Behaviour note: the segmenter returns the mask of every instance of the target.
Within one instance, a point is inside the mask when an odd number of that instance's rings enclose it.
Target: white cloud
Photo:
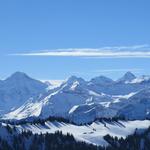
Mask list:
[[[129,46],[113,47],[109,47],[95,48],[77,48],[61,49],[49,50],[45,50],[36,52],[28,53],[24,53],[12,54],[10,55],[21,56],[48,56],[55,57],[53,56],[66,57],[92,57],[97,58],[95,57],[102,58],[138,58],[150,58],[150,46],[148,45],[135,45],[133,46]]]

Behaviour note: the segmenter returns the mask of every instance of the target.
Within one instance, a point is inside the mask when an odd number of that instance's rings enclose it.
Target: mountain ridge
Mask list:
[[[146,94],[150,87],[150,82],[145,77],[143,82],[132,82],[139,78],[129,72],[125,73],[123,77],[115,81],[111,79],[104,76],[100,76],[93,78],[89,81],[85,81],[85,80],[79,77],[73,76],[70,77],[59,86],[54,88],[48,89],[48,85],[33,79],[29,77],[23,73],[17,72],[5,81],[15,81],[17,86],[20,79],[24,87],[30,80],[32,83],[32,87],[28,89],[32,91],[35,84],[39,85],[36,96],[32,96],[19,105],[13,109],[2,114],[2,119],[26,119],[32,117],[46,118],[50,116],[63,117],[71,120],[77,123],[84,123],[92,121],[96,118],[104,117],[108,118],[114,117],[119,115],[124,116],[129,119],[144,119],[150,116],[150,115],[147,115],[150,102],[150,98],[149,94]],[[135,113],[133,118],[132,113],[134,109],[138,109],[142,105],[142,110]],[[143,97],[142,91],[144,91],[144,97],[148,99],[143,101]],[[42,89],[39,93],[38,89]],[[23,81],[25,77],[25,83]],[[128,109],[132,106],[132,109]],[[17,77],[19,80],[16,80]],[[143,75],[141,78],[143,79]],[[142,115],[139,114],[142,113]]]

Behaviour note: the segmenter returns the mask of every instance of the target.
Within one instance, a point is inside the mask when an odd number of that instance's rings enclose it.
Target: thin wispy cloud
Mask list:
[[[9,55],[20,56],[46,56],[57,57],[55,56],[62,57],[90,57],[107,58],[143,58],[150,58],[150,46],[148,45],[136,45],[132,46],[128,46],[112,47],[92,48],[76,48],[62,49],[48,50],[44,50],[35,52],[27,53],[23,53],[11,54]]]

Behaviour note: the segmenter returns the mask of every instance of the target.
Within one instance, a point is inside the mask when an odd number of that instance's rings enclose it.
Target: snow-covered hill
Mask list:
[[[54,121],[56,122],[50,122],[48,121],[44,124],[46,125],[36,124],[32,125],[34,124],[17,125],[16,128],[19,132],[26,131],[32,131],[32,133],[44,134],[47,133],[54,133],[57,131],[62,131],[63,134],[65,134],[69,133],[73,135],[76,139],[76,140],[83,141],[94,144],[99,145],[108,145],[108,144],[103,138],[104,136],[108,134],[115,137],[116,136],[120,138],[121,137],[125,138],[128,135],[133,134],[136,128],[139,129],[145,129],[149,127],[150,126],[150,122],[149,120],[145,120],[141,121],[137,120],[137,121],[127,121],[111,122],[94,122],[90,125],[87,125],[79,126],[67,123],[60,122]]]

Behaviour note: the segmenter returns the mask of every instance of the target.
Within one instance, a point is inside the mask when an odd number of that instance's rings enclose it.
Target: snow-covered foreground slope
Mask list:
[[[77,139],[75,140],[84,141],[90,143],[92,143],[98,145],[108,145],[108,143],[102,137],[108,134],[112,136],[122,137],[125,138],[126,136],[131,134],[134,133],[134,132],[136,128],[141,129],[145,129],[149,127],[150,125],[150,120],[145,120],[141,121],[137,120],[135,121],[123,121],[107,123],[108,122],[94,122],[90,125],[87,125],[79,126],[67,123],[59,122],[46,122],[45,125],[37,124],[32,124],[18,125],[16,127],[19,132],[26,131],[31,131],[34,133],[43,134],[48,132],[49,133],[53,133],[56,131],[62,131],[63,134],[71,133]]]

